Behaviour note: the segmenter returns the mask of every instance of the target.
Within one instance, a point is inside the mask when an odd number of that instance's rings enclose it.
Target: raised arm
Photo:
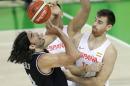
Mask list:
[[[78,13],[69,24],[68,29],[68,33],[70,37],[72,37],[78,32],[80,32],[82,27],[83,27],[87,20],[89,15],[90,9],[90,1],[88,0],[80,0],[81,6],[81,8],[79,12]]]
[[[65,53],[51,54],[49,53],[42,56],[41,57],[39,61],[41,61],[40,64],[44,67],[50,68],[55,67],[63,66],[72,64],[78,59],[80,54],[76,47],[75,46],[72,40],[65,35],[62,31],[62,30],[57,27],[53,25],[52,24],[50,21],[49,26],[51,28],[48,28],[48,31],[51,31],[48,33],[56,34],[61,40],[64,44],[65,46]]]

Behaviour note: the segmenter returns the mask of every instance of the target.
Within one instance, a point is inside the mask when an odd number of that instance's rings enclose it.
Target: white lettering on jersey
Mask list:
[[[25,69],[30,69],[30,64],[29,64],[25,62],[24,65]]]
[[[52,51],[58,49],[65,48],[64,44],[62,42],[57,44],[51,45],[49,45],[47,49],[51,52]]]
[[[80,57],[85,59],[86,60],[93,62],[95,62],[96,64],[97,60],[97,57],[95,57],[86,53],[82,53],[80,56]]]
[[[62,41],[58,38],[57,39],[52,42],[52,43],[48,45],[47,49],[49,52],[54,54],[55,53],[65,52],[65,47]],[[67,26],[64,26],[63,31],[68,37],[67,30]]]

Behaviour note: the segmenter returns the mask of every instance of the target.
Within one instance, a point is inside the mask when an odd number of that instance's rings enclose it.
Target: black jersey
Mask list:
[[[33,85],[34,86],[68,86],[66,78],[63,72],[60,67],[54,68],[52,68],[52,70],[50,73],[46,74],[42,73],[39,69],[37,65],[37,59],[40,58],[40,55],[45,53],[43,52],[39,53],[36,53],[32,55],[32,60],[29,61],[24,63],[24,67],[26,71],[26,72],[31,80]]]

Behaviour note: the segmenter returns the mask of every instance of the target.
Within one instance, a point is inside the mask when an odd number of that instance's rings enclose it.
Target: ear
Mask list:
[[[37,47],[36,46],[31,44],[29,47],[29,49],[33,50]]]
[[[112,25],[110,23],[108,26],[107,24],[107,28],[106,31],[109,31],[112,27]]]

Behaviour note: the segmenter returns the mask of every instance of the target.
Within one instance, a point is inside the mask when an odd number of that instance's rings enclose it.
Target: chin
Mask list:
[[[93,32],[94,33],[92,33],[94,37],[96,37],[100,36],[100,35]]]
[[[101,35],[94,35],[95,37],[99,37]]]

